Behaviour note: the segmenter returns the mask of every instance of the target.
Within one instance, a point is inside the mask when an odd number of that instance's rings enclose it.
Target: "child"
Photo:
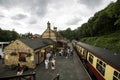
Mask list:
[[[19,66],[21,65],[19,63],[18,66],[17,75],[22,75],[23,73],[23,69],[24,71],[23,67]]]
[[[51,63],[51,69],[54,70],[55,68],[55,62],[54,58],[52,58]]]

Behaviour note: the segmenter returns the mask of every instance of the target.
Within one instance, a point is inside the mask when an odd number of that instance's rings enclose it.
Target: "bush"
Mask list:
[[[103,48],[105,48],[111,51],[115,52],[120,53],[120,34],[119,36],[120,32],[120,31],[113,33],[109,35],[107,35],[96,37],[90,37],[82,38],[80,41],[88,44],[91,45]]]
[[[31,53],[27,53],[27,57],[31,57],[33,55]]]
[[[17,54],[16,52],[13,52],[9,55],[14,56],[18,55]]]

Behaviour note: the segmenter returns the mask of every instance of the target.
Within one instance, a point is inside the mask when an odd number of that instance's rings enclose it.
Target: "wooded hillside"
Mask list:
[[[77,36],[75,37],[79,37],[81,38],[86,37],[90,37],[99,36],[106,35],[111,33],[115,33],[113,32],[120,30],[120,8],[119,10],[120,6],[120,0],[116,1],[118,2],[113,3],[113,2],[110,4],[104,9],[98,12],[92,17],[88,20],[88,22],[83,24],[82,26],[78,27],[75,31]]]
[[[76,39],[77,40],[81,40],[79,41],[85,42],[92,45],[101,47],[111,50],[115,52],[119,52],[120,54],[120,40],[119,36],[120,32],[120,8],[119,10],[120,6],[120,0],[115,1],[117,2],[112,2],[104,9],[96,13],[95,14],[94,16],[89,19],[87,23],[81,24],[83,25],[74,30],[72,30],[69,28],[63,31],[60,31],[61,34],[65,37],[70,40]]]

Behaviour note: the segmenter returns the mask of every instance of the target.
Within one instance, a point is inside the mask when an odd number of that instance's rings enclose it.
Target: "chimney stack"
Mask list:
[[[48,20],[47,26],[50,30],[50,24]]]
[[[57,27],[54,27],[54,31],[57,32]]]

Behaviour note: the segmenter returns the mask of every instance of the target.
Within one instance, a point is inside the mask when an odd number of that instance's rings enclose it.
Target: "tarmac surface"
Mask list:
[[[29,69],[29,70],[24,72],[24,74],[34,72],[36,72],[36,80],[53,80],[57,75],[58,73],[60,76],[60,80],[91,80],[91,79],[86,71],[83,66],[83,65],[79,59],[75,52],[74,51],[74,55],[67,58],[65,56],[61,56],[57,55],[55,59],[56,61],[56,65],[55,70],[52,70],[50,64],[48,70],[45,69],[45,67],[44,62],[43,62],[36,67],[36,68],[32,70],[33,69]],[[0,77],[7,76],[16,75],[16,70],[13,70],[5,68],[4,66],[0,61]]]

